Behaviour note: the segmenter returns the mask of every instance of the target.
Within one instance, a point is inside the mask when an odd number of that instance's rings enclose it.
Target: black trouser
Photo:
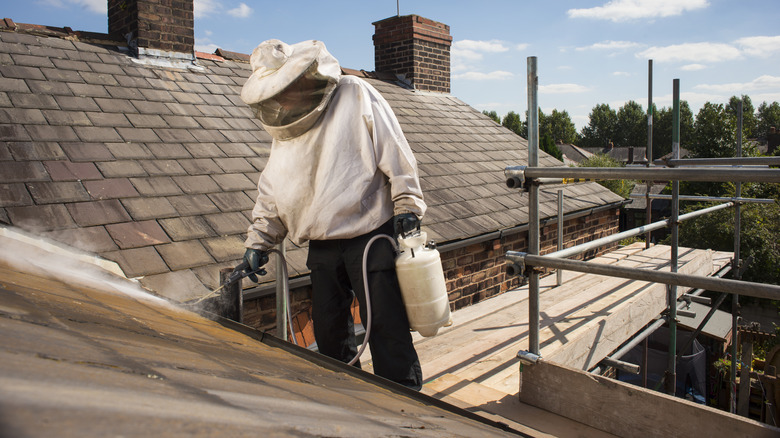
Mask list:
[[[310,242],[307,266],[311,270],[314,334],[320,353],[347,363],[358,353],[352,316],[350,310],[354,292],[359,301],[361,320],[367,322],[362,270],[363,252],[368,241],[377,234],[393,235],[392,223],[388,222],[375,231],[356,238]],[[372,309],[372,324],[369,342],[375,374],[409,387],[420,390],[422,384],[422,374],[418,357],[413,345],[407,317],[395,271],[393,246],[383,237],[372,243],[367,264],[369,280],[368,284]]]

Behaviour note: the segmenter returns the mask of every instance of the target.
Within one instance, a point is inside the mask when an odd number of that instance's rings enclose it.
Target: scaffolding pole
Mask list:
[[[772,204],[776,202],[774,199],[768,198],[754,198],[732,197],[722,197],[700,196],[691,196],[681,195],[677,198],[681,201],[712,202],[729,202],[742,204],[751,203]],[[651,199],[656,199],[671,200],[674,198],[670,195],[655,194],[648,197]],[[646,197],[646,194],[631,194],[630,198],[641,198]]]
[[[780,166],[780,157],[740,157],[706,158],[686,158],[680,159],[658,160],[654,164],[667,165],[671,167],[696,166],[720,166],[724,165],[729,166]]]
[[[562,167],[511,166],[506,168],[504,172],[507,179],[507,186],[513,188],[529,188],[532,182],[545,184],[550,183],[561,184],[571,179],[586,180],[617,180],[622,179],[666,181],[723,182],[723,181],[742,182],[780,183],[780,169],[773,169],[719,167],[715,168],[699,167],[673,168],[617,167],[611,168]]]
[[[667,288],[667,307],[669,331],[670,334],[667,369],[664,380],[667,394],[674,395],[676,383],[677,331],[677,285],[669,284]],[[679,239],[679,194],[680,186],[679,180],[672,180],[672,212],[670,220],[671,226],[671,273],[677,273],[678,269]],[[679,160],[680,136],[680,83],[679,79],[673,79],[673,110],[672,133],[672,149],[674,158]]]
[[[739,280],[716,278],[664,271],[641,269],[559,258],[548,256],[534,255],[527,253],[512,251],[507,251],[506,259],[523,267],[540,267],[565,270],[651,282],[681,286],[697,289],[724,292],[765,299],[780,300],[780,286],[778,285],[748,282]]]
[[[557,250],[560,251],[563,249],[563,237],[564,229],[563,225],[564,219],[564,199],[563,190],[558,190],[557,194],[558,208],[557,233],[558,232],[557,246]],[[563,270],[556,270],[556,285],[561,286],[563,282]]]
[[[732,297],[732,357],[730,373],[731,380],[730,384],[731,388],[730,409],[730,413],[737,413],[736,374],[737,350],[737,329],[739,313],[739,295],[735,293]],[[734,267],[734,279],[741,280],[740,244],[741,234],[741,205],[738,204],[735,209],[734,244],[734,259],[732,263]],[[736,159],[742,158],[742,143],[743,103],[741,99],[738,103]],[[741,182],[737,182],[735,196],[741,198]]]
[[[653,67],[653,60],[648,60],[648,114],[647,119],[648,123],[647,138],[646,161],[645,166],[649,168],[653,160],[653,112],[652,89]],[[653,184],[653,180],[648,180],[646,183],[646,218],[645,223],[649,225],[652,221],[652,205],[651,198],[649,197]],[[647,232],[645,239],[645,248],[648,249],[651,244],[651,232]]]
[[[527,119],[528,131],[528,165],[534,167],[538,166],[539,131],[538,108],[538,90],[537,57],[527,57],[527,71],[528,115]],[[538,270],[532,270],[529,276],[529,351],[536,356],[540,354],[539,336],[540,330],[540,303],[539,280],[540,275]],[[532,184],[529,190],[529,254],[540,254],[539,203],[539,184]]]
[[[671,219],[667,219],[647,225],[628,230],[578,245],[574,246],[548,254],[548,256],[562,258],[567,258],[576,255],[625,239],[649,232],[668,227],[671,223]],[[689,220],[715,211],[733,207],[734,203],[726,203],[713,206],[687,213],[678,217],[678,222]]]

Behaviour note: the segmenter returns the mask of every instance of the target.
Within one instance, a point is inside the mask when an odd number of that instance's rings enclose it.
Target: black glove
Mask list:
[[[393,220],[393,224],[395,236],[404,236],[408,233],[416,229],[419,230],[420,228],[420,220],[415,213],[404,213],[394,216]]]
[[[243,261],[238,268],[242,268],[251,281],[258,283],[258,278],[256,274],[265,275],[267,273],[263,268],[261,271],[260,267],[264,265],[268,262],[268,255],[266,251],[254,249],[246,249],[243,259]]]

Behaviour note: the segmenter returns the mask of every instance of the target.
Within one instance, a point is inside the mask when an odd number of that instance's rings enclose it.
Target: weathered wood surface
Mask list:
[[[492,420],[502,422],[519,431],[534,437],[544,437],[573,438],[578,437],[601,438],[612,438],[616,436],[527,404],[522,403],[517,395],[511,395],[480,384],[463,380],[451,374],[446,374],[426,384],[425,393],[454,405],[472,411],[477,409],[480,414]]]
[[[713,437],[717,436],[753,438],[774,437],[780,436],[780,429],[742,417],[658,392],[595,375],[576,369],[543,360],[534,365],[524,365],[519,396],[521,402],[586,424],[597,429],[624,437]]]
[[[564,272],[564,285],[555,288],[555,275],[543,277],[540,297],[541,321],[540,343],[543,357],[571,366],[585,368],[594,365],[658,315],[666,306],[666,286],[644,282],[579,273]],[[426,381],[448,374],[471,380],[507,393],[516,393],[519,380],[516,352],[528,349],[528,288],[526,286],[454,313],[454,325],[441,331],[436,337],[422,338],[415,335],[416,345]],[[645,250],[643,244],[634,244],[593,260],[598,263],[612,263],[646,269],[668,269],[669,247],[657,245]],[[680,272],[709,275],[727,264],[731,255],[705,250],[680,249]]]

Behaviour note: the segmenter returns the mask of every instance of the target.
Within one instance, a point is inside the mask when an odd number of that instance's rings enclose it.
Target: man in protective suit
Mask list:
[[[252,74],[243,87],[241,97],[253,110],[265,129],[273,138],[270,158],[258,181],[259,192],[248,234],[244,259],[252,272],[268,261],[266,251],[288,236],[297,245],[309,242],[308,267],[311,271],[314,332],[319,352],[348,363],[357,353],[350,307],[354,296],[358,296],[362,321],[366,321],[362,266],[363,252],[368,241],[377,234],[397,235],[417,228],[426,208],[420,186],[415,158],[389,105],[372,85],[354,76],[342,76],[338,62],[318,40],[289,45],[277,40],[269,40],[260,44],[251,55]],[[372,309],[372,329],[369,342],[375,374],[419,390],[422,385],[422,374],[417,354],[414,348],[395,270],[393,247],[386,239],[379,239],[371,246],[368,262],[368,280]]]

